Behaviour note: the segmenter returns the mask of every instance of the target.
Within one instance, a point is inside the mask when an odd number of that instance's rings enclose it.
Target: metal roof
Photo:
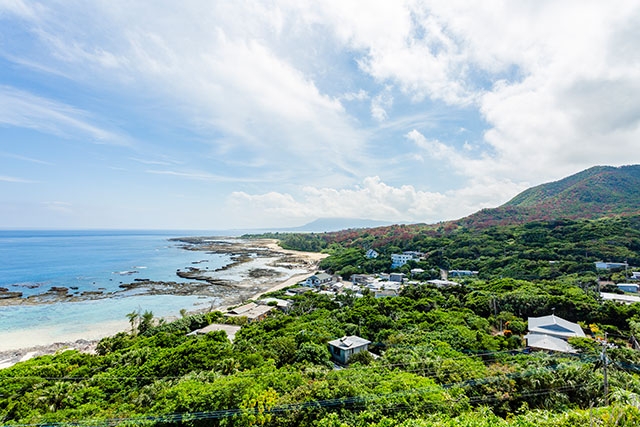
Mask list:
[[[538,317],[528,317],[528,326],[529,332],[534,333],[545,334],[567,339],[571,337],[586,337],[581,327],[577,324],[563,319],[552,314],[553,315]]]
[[[371,342],[363,338],[356,336],[347,336],[331,341],[328,344],[342,349],[357,348],[365,346],[372,343]]]
[[[533,348],[554,351],[568,353],[574,353],[577,351],[572,347],[565,341],[559,338],[544,334],[531,333],[524,336],[527,341],[527,345]]]

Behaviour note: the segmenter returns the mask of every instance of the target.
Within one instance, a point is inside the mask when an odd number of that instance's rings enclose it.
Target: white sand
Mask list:
[[[91,324],[85,331],[61,331],[54,326],[44,327],[36,329],[25,329],[14,332],[4,332],[0,334],[0,352],[29,348],[37,346],[46,346],[58,343],[71,343],[80,340],[94,341],[131,328],[127,320]]]
[[[24,360],[44,354],[52,354],[63,349],[77,348],[83,351],[93,351],[98,340],[116,333],[131,330],[128,320],[122,320],[94,323],[81,330],[61,330],[54,325],[16,331],[0,332],[0,369],[6,368]],[[255,259],[232,268],[221,274],[221,278],[235,282],[240,280],[239,287],[264,287],[270,279],[274,284],[266,290],[253,295],[253,300],[264,294],[294,285],[304,279],[315,270],[319,261],[324,258],[327,254],[291,251],[280,248],[275,240],[261,240],[262,244],[272,250],[287,255],[294,255],[307,260],[306,268],[299,268],[288,270],[284,268],[266,266],[278,258]],[[248,271],[254,268],[268,268],[279,272],[288,277],[279,279],[247,278]]]

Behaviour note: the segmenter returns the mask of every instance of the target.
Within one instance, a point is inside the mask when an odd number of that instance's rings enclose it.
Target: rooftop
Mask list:
[[[356,336],[347,336],[331,341],[327,344],[343,349],[356,348],[371,344],[371,342],[363,338]]]

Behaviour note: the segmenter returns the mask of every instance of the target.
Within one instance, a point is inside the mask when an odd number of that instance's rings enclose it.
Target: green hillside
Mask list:
[[[486,209],[457,221],[467,226],[480,227],[498,224],[521,224],[532,220],[571,219],[591,219],[606,216],[636,214],[640,213],[640,165],[617,167],[597,166],[555,182],[543,184],[524,191],[502,206],[492,209]]]
[[[637,208],[640,166],[618,168],[596,167],[566,179],[527,190],[499,209],[480,211],[482,221],[460,221],[429,225],[401,225],[326,233],[276,233],[262,237],[276,237],[284,248],[328,252],[320,267],[348,279],[354,273],[402,272],[411,275],[411,269],[422,269],[396,295],[377,298],[368,288],[328,294],[309,292],[289,297],[283,289],[270,295],[291,302],[288,313],[273,310],[265,320],[249,323],[246,318],[225,318],[220,311],[187,316],[172,323],[155,322],[150,312],[130,318],[132,331],[101,340],[95,355],[71,351],[35,358],[0,371],[0,425],[35,426],[103,425],[329,427],[440,427],[629,426],[640,425],[640,352],[632,345],[640,334],[640,303],[622,304],[602,299],[599,289],[621,292],[603,281],[626,282],[631,271],[640,271],[640,212]],[[587,336],[569,340],[576,354],[536,352],[526,348],[527,318],[553,314],[576,324]],[[356,353],[348,366],[333,365],[327,342],[352,334],[370,341],[369,352]],[[478,270],[477,276],[461,279],[456,286],[441,287],[429,282],[446,270]],[[231,342],[221,330],[201,335],[187,334],[211,323],[229,323],[242,326]],[[424,257],[391,269],[391,253],[419,251]],[[594,261],[628,262],[630,269],[596,270]],[[546,219],[529,220],[535,211],[545,208]],[[376,249],[379,257],[368,259],[367,249]],[[603,208],[577,214],[588,206]]]
[[[0,371],[0,420],[2,425],[37,426],[102,426],[127,425],[189,426],[356,427],[488,426],[549,427],[582,425],[637,426],[640,419],[637,403],[640,396],[640,352],[628,347],[630,335],[640,333],[640,304],[624,305],[600,301],[594,292],[561,282],[541,284],[502,278],[442,289],[428,284],[407,286],[398,297],[376,298],[367,293],[358,299],[347,293],[335,299],[314,292],[288,298],[282,291],[273,295],[292,301],[290,313],[273,312],[263,321],[244,324],[232,343],[221,330],[203,335],[186,335],[190,331],[213,322],[225,322],[219,312],[188,316],[170,324],[132,323],[132,331],[102,340],[96,354],[84,354],[71,350],[26,361]],[[547,315],[552,309],[567,320],[579,321],[589,336],[571,342],[582,352],[575,355],[525,351],[526,317]],[[346,335],[357,335],[371,341],[368,353],[358,353],[347,367],[338,369],[331,363],[327,342]],[[604,332],[610,341],[607,401],[604,397],[604,372],[599,363]]]

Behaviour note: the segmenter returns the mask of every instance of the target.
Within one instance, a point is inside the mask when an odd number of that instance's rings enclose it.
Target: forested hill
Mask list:
[[[396,270],[408,273],[411,268],[420,268],[434,273],[432,279],[440,276],[439,270],[478,270],[482,278],[508,277],[527,280],[556,279],[562,276],[574,274],[585,278],[585,274],[596,274],[594,261],[628,262],[631,267],[640,267],[640,215],[619,217],[609,217],[593,220],[564,220],[534,221],[519,225],[499,225],[477,229],[455,226],[451,223],[439,225],[403,225],[361,230],[345,230],[340,232],[313,234],[283,234],[270,236],[279,238],[284,248],[317,251],[324,250],[333,255],[323,260],[321,266],[346,277],[354,273],[366,273],[384,271],[391,271],[391,254],[406,251],[417,251],[426,254],[423,260],[409,263]],[[368,248],[375,249],[380,255],[374,259],[367,259],[365,253]]]
[[[491,209],[485,209],[455,222],[468,227],[481,228],[493,225],[520,224],[536,220],[569,219],[591,219],[617,215],[631,215],[640,213],[640,165],[622,166],[623,167],[596,166],[561,180],[536,186],[524,191],[502,206]]]

